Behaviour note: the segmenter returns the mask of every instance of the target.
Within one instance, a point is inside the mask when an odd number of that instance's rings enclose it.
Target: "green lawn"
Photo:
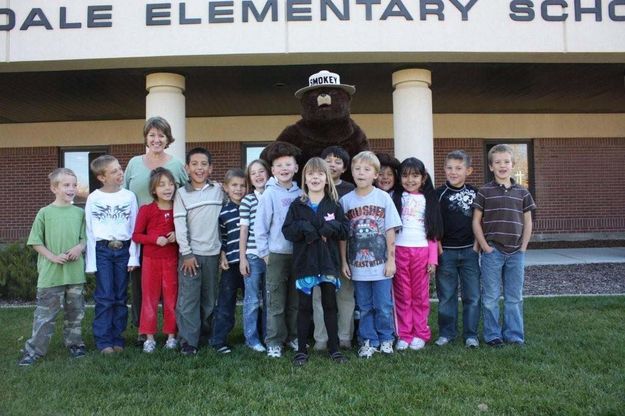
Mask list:
[[[508,346],[496,350],[485,347],[467,351],[460,342],[444,348],[429,345],[421,352],[408,351],[390,356],[375,355],[371,360],[360,360],[351,352],[349,364],[336,366],[322,354],[314,354],[305,368],[292,368],[290,351],[284,359],[274,360],[243,347],[240,327],[236,328],[231,340],[237,346],[232,354],[223,357],[204,347],[193,359],[162,349],[149,357],[133,347],[114,357],[91,352],[85,359],[70,361],[60,339],[59,323],[48,356],[29,369],[16,366],[18,352],[31,330],[32,309],[0,309],[0,366],[0,415],[130,414],[143,415],[172,414],[411,414],[472,415],[535,414],[625,414],[625,297],[585,297],[577,298],[528,299],[525,303],[527,343],[525,347]],[[90,325],[94,310],[89,308],[83,332],[89,349],[94,351]],[[434,308],[431,323],[436,335]],[[137,334],[128,330],[128,340]]]

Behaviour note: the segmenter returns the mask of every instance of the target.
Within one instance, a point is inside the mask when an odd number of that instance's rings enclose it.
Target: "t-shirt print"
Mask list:
[[[349,236],[350,240],[348,255],[349,263],[355,267],[373,267],[384,264],[386,260],[385,215],[385,209],[379,206],[371,205],[357,207],[347,211],[346,215],[350,222]]]

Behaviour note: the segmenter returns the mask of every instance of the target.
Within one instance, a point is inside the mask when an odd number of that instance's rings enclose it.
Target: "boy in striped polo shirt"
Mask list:
[[[481,262],[482,301],[484,319],[483,334],[485,342],[490,346],[497,347],[502,346],[504,342],[520,345],[524,344],[523,306],[524,258],[532,230],[532,211],[537,208],[528,190],[518,184],[511,178],[514,165],[514,157],[512,147],[501,144],[493,147],[488,153],[489,170],[494,173],[494,181],[486,184],[480,189],[474,201],[473,228],[476,239],[482,249]],[[504,300],[503,331],[499,323],[499,307],[500,287],[503,281]]]
[[[246,192],[246,182],[244,172],[240,169],[231,169],[226,172],[223,185],[228,198],[219,215],[219,226],[222,246],[221,251],[220,267],[222,271],[219,286],[219,293],[214,315],[214,322],[213,333],[210,343],[218,353],[227,354],[231,352],[231,348],[227,343],[228,335],[234,327],[237,292],[239,288],[243,288],[243,277],[239,269],[240,255],[239,245],[240,233],[239,207]]]

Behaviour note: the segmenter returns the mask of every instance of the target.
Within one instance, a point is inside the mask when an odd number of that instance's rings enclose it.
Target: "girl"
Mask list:
[[[400,163],[397,159],[385,153],[375,153],[380,162],[380,169],[378,177],[376,181],[376,187],[387,192],[392,196],[399,183],[398,176],[398,170]]]
[[[299,300],[297,324],[298,336],[298,350],[292,363],[298,367],[308,362],[307,342],[312,312],[312,289],[316,286],[320,286],[324,319],[328,335],[328,349],[332,360],[337,363],[344,363],[346,359],[338,349],[337,308],[335,291],[340,287],[340,261],[338,241],[346,239],[348,223],[341,207],[338,203],[338,196],[327,165],[323,159],[315,157],[308,161],[303,170],[302,176],[304,181],[301,197],[294,200],[289,209],[282,230],[286,239],[293,242],[293,267],[295,271]]]
[[[422,349],[432,336],[427,322],[429,313],[429,277],[434,274],[438,260],[438,242],[443,232],[442,219],[436,194],[430,177],[421,161],[412,157],[403,161],[399,168],[400,181],[393,195],[393,200],[402,219],[402,228],[396,239],[396,272],[393,285],[398,340],[396,346],[397,350],[404,350],[409,347],[414,350]]]
[[[258,255],[256,248],[254,229],[258,199],[265,189],[265,185],[269,177],[269,167],[264,160],[258,159],[250,163],[246,171],[247,187],[250,193],[243,198],[239,207],[240,223],[240,238],[239,242],[240,260],[239,267],[244,279],[243,328],[246,345],[257,352],[264,352],[265,348],[260,340],[259,328],[264,328],[264,320],[261,319],[262,325],[258,325],[261,312],[262,297],[266,264]]]
[[[177,271],[178,249],[175,237],[173,217],[173,198],[176,190],[175,179],[170,171],[160,166],[151,172],[149,182],[149,191],[155,201],[140,207],[132,240],[143,245],[143,255],[141,279],[142,301],[139,330],[139,334],[145,334],[147,338],[143,345],[143,352],[152,353],[156,347],[156,342],[154,338],[157,328],[158,304],[162,294],[163,304],[163,332],[169,335],[164,348],[173,349],[177,348],[176,333],[176,319],[175,310],[178,287]]]

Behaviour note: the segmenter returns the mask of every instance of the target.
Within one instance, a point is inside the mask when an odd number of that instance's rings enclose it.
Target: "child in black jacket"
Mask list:
[[[293,261],[299,298],[298,317],[298,350],[293,361],[294,365],[299,366],[307,364],[308,356],[306,341],[308,337],[312,313],[312,290],[316,285],[321,288],[324,319],[328,334],[328,348],[332,361],[342,363],[347,360],[338,349],[337,309],[335,292],[340,286],[340,261],[338,241],[347,238],[347,221],[338,200],[338,196],[327,165],[323,159],[311,158],[303,169],[303,193],[301,197],[294,200],[289,208],[282,230],[286,239],[293,242]]]

